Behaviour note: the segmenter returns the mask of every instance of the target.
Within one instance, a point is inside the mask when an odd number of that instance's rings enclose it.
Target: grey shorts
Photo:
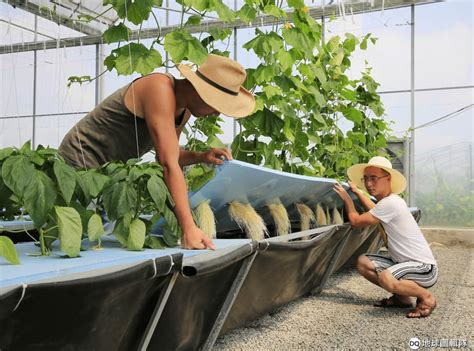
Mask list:
[[[366,254],[365,256],[372,262],[374,263],[377,273],[379,273],[386,269],[398,280],[410,280],[425,288],[428,288],[432,286],[437,282],[438,276],[438,266],[414,261],[410,261],[399,263],[397,263],[390,258],[392,257],[373,254]]]

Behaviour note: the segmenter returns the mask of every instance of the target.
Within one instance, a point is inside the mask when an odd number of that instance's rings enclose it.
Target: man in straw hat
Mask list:
[[[180,149],[178,142],[180,134],[191,114],[198,118],[221,113],[234,118],[245,117],[253,111],[255,104],[254,96],[241,86],[246,78],[246,72],[240,64],[226,57],[209,55],[206,62],[195,71],[187,65],[176,66],[185,79],[179,80],[168,74],[156,73],[141,77],[113,93],[73,127],[64,138],[59,149],[66,161],[77,168],[96,167],[109,161],[119,160],[126,161],[131,158],[137,158],[154,148],[157,154],[157,158],[164,169],[164,179],[176,204],[175,209],[176,216],[183,231],[182,247],[192,249],[214,248],[212,241],[195,225],[191,214],[186,185],[181,167],[202,162],[219,165],[223,162],[221,158],[232,159],[230,150],[213,148],[205,152],[192,152]]]
[[[428,244],[405,202],[398,194],[404,191],[406,187],[406,180],[402,174],[393,168],[391,162],[386,158],[377,156],[372,158],[368,163],[352,165],[347,171],[351,189],[357,196],[367,212],[361,215],[356,211],[353,201],[345,189],[339,184],[334,185],[334,189],[344,202],[350,223],[354,227],[362,227],[374,224],[381,224],[388,237],[388,256],[368,254],[359,257],[357,263],[357,269],[366,279],[393,294],[390,298],[382,299],[376,306],[383,307],[412,307],[411,297],[417,297],[416,307],[406,315],[410,318],[428,317],[437,305],[434,295],[426,289],[436,284],[438,273],[437,263]],[[369,194],[377,199],[376,205],[357,188],[366,189]]]

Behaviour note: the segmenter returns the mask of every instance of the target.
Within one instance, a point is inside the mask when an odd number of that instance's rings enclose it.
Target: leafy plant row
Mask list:
[[[173,210],[174,202],[163,180],[162,167],[157,163],[139,163],[135,158],[126,163],[118,162],[110,162],[96,169],[76,170],[67,164],[55,149],[40,146],[33,151],[29,141],[20,148],[8,147],[0,150],[0,220],[13,220],[19,215],[28,214],[39,234],[39,244],[42,255],[48,255],[52,250],[52,243],[59,240],[61,250],[69,257],[79,257],[83,236],[101,246],[101,237],[104,233],[103,217],[115,222],[114,235],[122,246],[130,250],[141,250],[145,247],[158,248],[177,245],[182,234]],[[12,241],[5,237],[0,237],[0,255],[13,263],[19,263]],[[165,222],[162,239],[150,235],[151,225],[163,217]],[[140,217],[141,214],[148,214],[153,217],[149,220]]]

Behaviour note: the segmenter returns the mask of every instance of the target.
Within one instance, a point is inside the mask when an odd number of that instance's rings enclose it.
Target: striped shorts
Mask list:
[[[389,256],[386,256],[374,254],[366,254],[367,258],[374,263],[377,273],[379,273],[386,269],[398,280],[408,280],[413,281],[424,288],[428,288],[432,286],[437,282],[438,276],[438,266],[414,261],[410,261],[399,263],[394,262]]]

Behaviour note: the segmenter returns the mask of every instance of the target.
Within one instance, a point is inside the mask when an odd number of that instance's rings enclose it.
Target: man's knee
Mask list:
[[[367,256],[363,255],[362,255],[358,257],[356,265],[356,268],[359,273],[363,275],[365,273],[369,271],[375,271],[375,267],[372,261],[369,260]]]

